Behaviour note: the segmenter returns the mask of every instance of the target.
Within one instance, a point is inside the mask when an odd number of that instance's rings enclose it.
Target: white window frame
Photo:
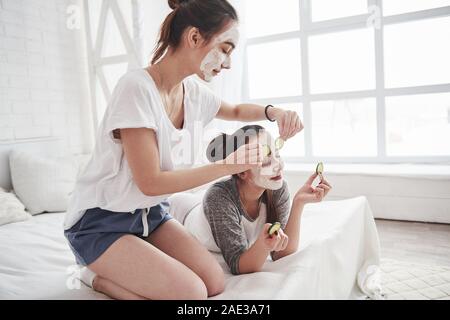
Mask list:
[[[98,105],[97,100],[97,95],[102,95],[107,103],[111,97],[113,89],[108,86],[102,67],[124,63],[128,63],[128,69],[132,69],[144,65],[142,49],[143,16],[142,18],[141,0],[131,0],[133,28],[132,34],[129,33],[125,23],[124,12],[121,10],[117,0],[94,0],[97,1],[101,1],[101,5],[99,15],[99,21],[96,30],[91,30],[92,23],[89,12],[89,6],[88,2],[93,0],[84,0],[83,3],[85,31],[87,56],[89,71],[89,85],[93,120],[94,132],[97,132],[101,119],[106,108],[106,105]],[[103,56],[102,53],[106,28],[107,13],[111,9],[114,21],[117,25],[120,33],[116,36],[121,37],[125,47],[126,53],[122,55],[108,56]],[[96,86],[96,79],[100,84],[100,93]],[[94,41],[92,32],[96,33],[95,43]]]
[[[246,39],[245,48],[244,87],[244,100],[250,103],[260,104],[264,105],[269,104],[301,103],[303,107],[302,121],[307,125],[302,133],[305,137],[305,157],[285,157],[286,162],[307,163],[322,161],[338,163],[407,163],[411,162],[418,163],[450,163],[450,156],[387,156],[386,147],[385,123],[386,111],[386,97],[436,93],[450,93],[450,83],[444,84],[396,88],[386,88],[384,72],[384,26],[400,23],[440,17],[450,17],[450,6],[383,17],[383,0],[367,0],[368,7],[377,6],[380,10],[380,28],[374,28],[375,46],[376,84],[375,90],[317,94],[311,94],[309,83],[309,55],[308,40],[309,36],[363,28],[367,27],[367,23],[373,13],[371,13],[324,21],[312,22],[311,0],[299,0],[300,30],[284,33]],[[317,101],[347,99],[350,98],[375,98],[377,109],[377,157],[321,157],[313,156],[312,135],[312,127],[308,124],[312,124],[311,102]],[[249,95],[248,74],[248,45],[263,44],[286,39],[300,39],[301,47],[301,55],[302,95],[291,97],[279,97],[263,99],[250,99]]]

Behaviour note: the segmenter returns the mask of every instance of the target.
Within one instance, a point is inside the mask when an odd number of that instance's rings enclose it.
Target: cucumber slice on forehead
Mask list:
[[[278,231],[280,230],[281,226],[282,225],[278,222],[275,222],[269,229],[268,231],[269,235],[273,235],[274,234]]]
[[[324,166],[322,162],[321,162],[317,165],[316,169],[316,173],[319,174],[323,174],[324,168]]]
[[[266,157],[270,156],[271,154],[271,150],[269,146],[268,145],[264,145],[263,148],[263,156]]]
[[[285,141],[280,137],[275,140],[275,146],[276,150],[279,150],[283,148]],[[264,145],[263,148],[263,155],[266,157],[270,156],[272,153],[271,149],[269,145]]]

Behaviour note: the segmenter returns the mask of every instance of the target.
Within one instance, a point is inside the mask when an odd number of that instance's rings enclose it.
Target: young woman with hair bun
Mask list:
[[[173,10],[163,22],[154,55],[148,68],[130,71],[121,78],[113,92],[98,130],[93,155],[86,168],[78,178],[69,206],[64,225],[65,235],[78,263],[82,266],[81,279],[96,290],[116,299],[203,299],[221,293],[224,288],[224,277],[222,269],[211,254],[177,222],[170,215],[166,199],[172,194],[189,190],[226,176],[243,172],[261,165],[262,158],[260,146],[254,143],[237,150],[226,159],[196,168],[179,168],[171,151],[176,147],[183,132],[187,130],[193,137],[194,125],[200,124],[204,127],[215,118],[226,120],[251,122],[266,119],[277,122],[283,139],[289,139],[302,130],[303,126],[297,113],[276,108],[249,104],[232,105],[221,100],[204,85],[189,76],[195,75],[209,82],[224,69],[231,69],[231,55],[239,40],[238,15],[227,0],[168,0],[169,5]]]

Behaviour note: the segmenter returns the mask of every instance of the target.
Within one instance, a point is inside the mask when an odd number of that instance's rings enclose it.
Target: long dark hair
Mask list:
[[[257,125],[247,125],[237,130],[237,131],[230,135],[223,133],[210,142],[207,148],[207,157],[210,162],[215,162],[226,159],[231,154],[245,144],[249,143],[251,137],[257,136],[266,131],[264,127]],[[279,214],[276,209],[273,199],[273,191],[266,189],[263,194],[263,199],[267,207],[267,216],[266,223],[273,223],[279,221]],[[232,176],[237,179],[240,179],[238,173]]]
[[[200,33],[207,42],[225,26],[232,20],[238,21],[238,16],[236,11],[230,3],[226,0],[168,0],[168,4],[173,11],[166,17],[160,29],[159,39],[155,48],[151,64],[155,64],[159,59],[163,57],[166,51],[170,47],[176,50],[179,46],[181,41],[181,37],[186,28],[191,27],[198,28]]]

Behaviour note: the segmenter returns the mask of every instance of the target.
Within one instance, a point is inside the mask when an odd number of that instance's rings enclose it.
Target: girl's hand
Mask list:
[[[279,129],[279,133],[281,138],[286,141],[290,138],[294,137],[297,133],[301,132],[304,128],[303,124],[297,112],[288,110],[277,109],[280,110],[276,115],[275,118],[277,122]]]
[[[220,163],[232,166],[233,173],[238,173],[246,171],[254,167],[262,166],[263,154],[262,145],[257,143],[252,143],[250,144],[246,144],[242,146],[232,153],[225,159]]]
[[[315,172],[307,181],[297,192],[294,197],[294,202],[299,202],[303,204],[321,202],[323,199],[329,192],[332,188],[328,182],[324,177],[319,184],[315,189],[312,185],[315,179],[319,175]]]
[[[271,252],[275,251],[276,252],[285,250],[288,244],[289,239],[287,235],[284,233],[282,229],[279,229],[275,234],[271,235],[269,235],[269,228],[273,225],[269,223],[268,223],[266,224],[265,224],[263,229],[258,239],[258,240],[263,246],[267,251]]]

